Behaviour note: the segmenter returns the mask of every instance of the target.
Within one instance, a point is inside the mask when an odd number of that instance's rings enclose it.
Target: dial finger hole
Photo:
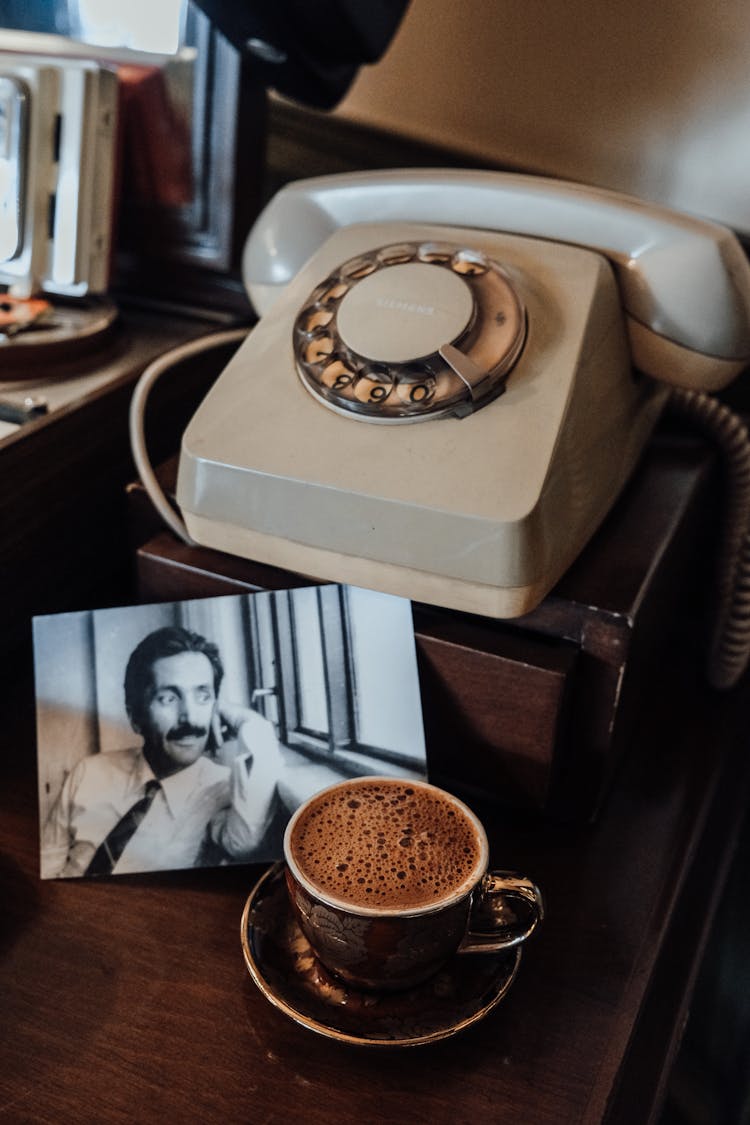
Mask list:
[[[313,293],[313,300],[318,304],[325,306],[334,304],[342,298],[350,287],[346,282],[333,278],[328,280]]]
[[[382,404],[386,401],[391,393],[393,385],[393,379],[389,372],[373,369],[369,369],[361,374],[354,387],[354,394],[358,401],[375,406]]]
[[[341,273],[342,277],[352,280],[359,280],[374,272],[377,267],[376,262],[370,256],[363,256],[346,263],[341,269]]]
[[[331,390],[340,393],[348,391],[352,386],[356,377],[355,372],[339,359],[335,359],[324,367],[319,379],[320,383],[327,387]]]
[[[457,273],[463,276],[477,276],[486,273],[488,268],[488,263],[484,256],[475,251],[463,250],[456,254],[451,264],[452,269]]]
[[[398,244],[381,249],[377,255],[377,259],[381,265],[388,266],[405,263],[411,261],[415,255],[415,247],[411,244]]]
[[[423,244],[419,247],[418,254],[419,260],[423,261],[429,264],[446,264],[450,262],[456,250],[455,245],[433,242]]]
[[[399,376],[395,389],[397,397],[404,406],[410,409],[418,410],[429,405],[434,398],[436,389],[436,381],[433,375],[420,372],[409,372]]]
[[[317,364],[322,362],[330,356],[334,350],[334,341],[332,337],[328,335],[315,336],[311,341],[306,344],[303,352],[305,361],[309,364]]]
[[[332,320],[334,313],[332,309],[323,307],[315,307],[302,313],[299,323],[303,331],[310,333],[320,328],[324,328],[328,326]]]

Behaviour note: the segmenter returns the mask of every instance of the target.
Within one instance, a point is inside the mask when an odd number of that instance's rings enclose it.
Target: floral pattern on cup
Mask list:
[[[344,981],[359,987],[379,989],[412,987],[429,977],[453,954],[466,929],[470,906],[470,896],[441,911],[439,926],[431,914],[419,914],[412,917],[356,915],[314,899],[301,888],[287,868],[286,877],[292,904],[301,930],[325,966]]]

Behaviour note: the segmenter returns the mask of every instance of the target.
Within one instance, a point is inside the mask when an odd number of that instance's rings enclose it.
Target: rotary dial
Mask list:
[[[305,386],[328,407],[364,420],[387,422],[415,421],[448,414],[465,416],[502,394],[508,374],[523,346],[526,328],[524,308],[512,283],[502,268],[481,252],[449,243],[401,243],[376,249],[344,263],[314,290],[293,326],[296,367]]]

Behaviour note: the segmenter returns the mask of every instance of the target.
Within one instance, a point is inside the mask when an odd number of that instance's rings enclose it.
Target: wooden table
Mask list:
[[[506,999],[482,1021],[450,1040],[411,1049],[345,1047],[303,1029],[270,1006],[245,972],[238,929],[244,902],[261,869],[240,867],[94,881],[39,882],[32,688],[26,681],[13,689],[12,722],[6,726],[0,770],[0,1121],[21,1123],[190,1122],[398,1122],[454,1125],[455,1120],[549,1125],[648,1122],[659,1105],[748,791],[748,760],[741,734],[749,710],[746,687],[720,699],[703,689],[689,645],[680,645],[682,656],[665,665],[663,691],[641,723],[598,823],[572,826],[482,807],[496,862],[529,872],[545,890],[548,918],[524,954],[518,978]]]

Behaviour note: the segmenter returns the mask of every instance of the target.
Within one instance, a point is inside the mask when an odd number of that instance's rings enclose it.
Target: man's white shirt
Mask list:
[[[144,794],[147,783],[156,779],[140,747],[94,754],[77,763],[68,775],[43,833],[41,878],[51,878],[64,874],[83,874],[95,850],[124,815]],[[189,867],[194,865],[204,844],[208,825],[230,802],[230,768],[201,755],[195,762],[176,773],[160,780],[160,788],[143,820],[112,870],[117,874]],[[63,871],[70,856],[71,870]]]

